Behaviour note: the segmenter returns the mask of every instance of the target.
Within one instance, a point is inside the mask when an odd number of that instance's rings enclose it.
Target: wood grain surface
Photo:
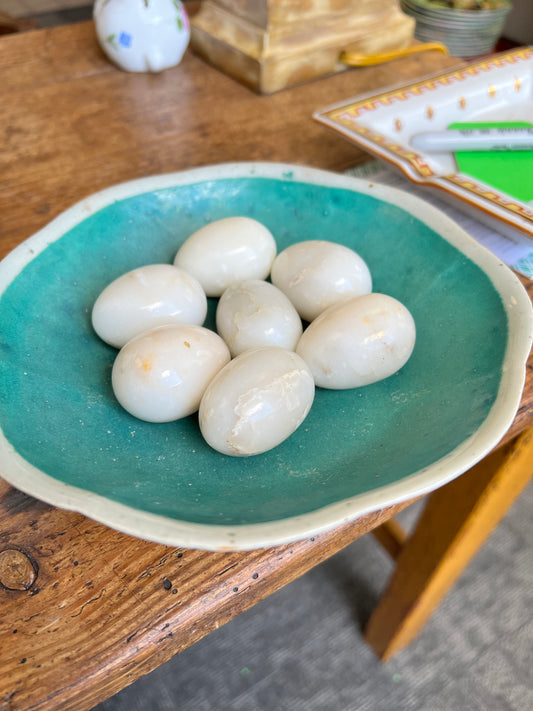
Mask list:
[[[311,120],[313,110],[365,92],[371,92],[457,64],[458,60],[431,52],[376,67],[352,70],[263,98],[187,53],[181,65],[159,75],[125,74],[111,66],[95,42],[92,22],[0,37],[0,257],[37,231],[59,213],[90,194],[121,181],[215,163],[239,161],[281,161],[342,172],[367,158],[360,150]],[[56,509],[20,493],[0,480],[0,710],[16,711],[24,709],[89,709],[390,517],[405,504],[369,515],[309,540],[261,551],[225,554],[175,549],[131,538],[74,513]],[[522,404],[507,440],[533,422],[533,364],[530,358],[528,378]]]
[[[13,580],[14,573],[0,566],[0,621],[0,709],[70,709],[81,711],[97,704],[316,565],[406,506],[401,505],[365,516],[358,521],[296,543],[259,551],[232,553],[215,553],[166,547],[127,536],[77,514],[57,509],[17,492],[0,479],[0,548],[7,554],[28,559],[38,571],[27,589],[12,589],[1,584]]]
[[[413,640],[448,591],[531,479],[533,468],[533,428],[529,428],[510,443],[496,449],[470,470],[466,476],[460,476],[431,494],[414,530],[398,551],[395,570],[366,627],[365,638],[382,660],[388,660]]]
[[[223,162],[248,161],[281,161],[340,171],[359,163],[368,157],[356,147],[311,119],[314,110],[363,92],[369,92],[455,64],[459,61],[431,52],[373,68],[356,69],[262,98],[188,52],[180,65],[160,74],[129,74],[113,69],[96,43],[91,22],[74,25],[3,37],[0,43],[1,111],[2,150],[0,154],[0,176],[1,256],[75,202],[103,188],[133,178]]]

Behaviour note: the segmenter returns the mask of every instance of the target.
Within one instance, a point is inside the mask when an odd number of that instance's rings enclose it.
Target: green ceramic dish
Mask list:
[[[525,364],[531,343],[532,315],[530,299],[513,273],[445,216],[422,201],[397,190],[322,171],[277,164],[231,164],[144,179],[112,187],[74,206],[10,254],[0,265],[1,398],[0,409],[2,476],[16,487],[50,503],[78,511],[124,532],[167,544],[212,549],[249,549],[299,539],[384,506],[433,490],[468,469],[496,444],[513,420],[523,387]],[[318,390],[310,415],[297,432],[276,449],[252,458],[229,458],[210,449],[200,436],[195,415],[171,424],[150,424],[131,417],[117,405],[110,387],[110,371],[116,352],[99,340],[90,327],[91,306],[103,287],[123,272],[147,263],[171,262],[180,244],[203,223],[230,215],[247,215],[262,221],[275,235],[279,250],[303,239],[330,239],[354,248],[369,263],[375,289],[398,298],[412,311],[417,327],[417,342],[411,359],[399,373],[375,385],[347,391]],[[214,325],[213,303],[206,325]]]

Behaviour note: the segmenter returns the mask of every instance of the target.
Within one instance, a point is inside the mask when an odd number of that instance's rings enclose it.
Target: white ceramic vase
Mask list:
[[[131,72],[158,72],[178,64],[181,60],[189,42],[190,30],[187,13],[180,0],[96,0],[93,9],[93,16],[98,40],[105,54],[122,69]]]

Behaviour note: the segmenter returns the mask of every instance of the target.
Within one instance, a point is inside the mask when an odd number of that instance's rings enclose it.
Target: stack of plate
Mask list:
[[[415,38],[423,42],[438,41],[446,45],[450,53],[458,57],[467,58],[477,56],[492,51],[501,33],[507,15],[511,8],[511,0],[504,0],[501,8],[490,10],[460,10],[435,3],[430,0],[401,0],[401,9],[416,20]]]

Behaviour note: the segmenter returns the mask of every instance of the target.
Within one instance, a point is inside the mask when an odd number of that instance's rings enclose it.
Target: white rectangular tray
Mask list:
[[[463,121],[531,121],[533,116],[533,47],[524,47],[462,65],[458,68],[429,76],[410,84],[393,87],[379,93],[362,95],[315,112],[312,117],[399,170],[412,181],[437,193],[480,221],[511,237],[517,233],[533,238],[533,205],[519,200],[458,171],[453,154],[426,154],[415,151],[410,144],[411,137],[420,132],[444,130],[451,123]]]

